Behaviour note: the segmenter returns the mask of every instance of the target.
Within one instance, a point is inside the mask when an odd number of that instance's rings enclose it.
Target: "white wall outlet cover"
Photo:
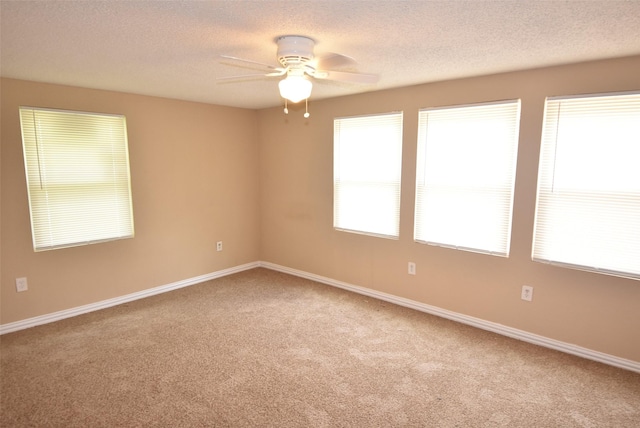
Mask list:
[[[28,285],[26,276],[21,278],[16,278],[15,282],[16,284],[16,288],[17,292],[23,292],[28,290]]]
[[[416,264],[413,262],[409,262],[408,265],[408,274],[413,275],[417,274],[416,273]]]

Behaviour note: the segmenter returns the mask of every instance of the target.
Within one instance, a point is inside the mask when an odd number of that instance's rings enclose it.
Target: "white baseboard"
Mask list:
[[[531,333],[496,323],[473,317],[397,296],[335,280],[306,272],[267,262],[260,262],[260,266],[266,268],[304,278],[343,289],[402,306],[458,322],[519,340],[581,357],[631,371],[640,373],[640,362],[618,357]]]
[[[0,335],[9,333],[95,311],[200,283],[258,267],[262,267],[300,277],[406,307],[509,337],[617,367],[640,373],[640,362],[625,359],[603,353],[499,324],[462,314],[390,294],[343,282],[268,262],[252,262],[161,286],[90,304],[6,324],[0,325]]]
[[[86,313],[103,309],[140,299],[163,293],[211,280],[243,271],[259,267],[260,262],[254,262],[245,264],[207,274],[137,292],[98,302],[60,311],[11,323],[0,325],[0,335],[25,329],[32,327],[57,321]]]

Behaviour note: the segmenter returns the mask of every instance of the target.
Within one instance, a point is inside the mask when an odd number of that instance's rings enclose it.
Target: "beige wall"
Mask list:
[[[255,111],[119,93],[2,79],[1,166],[2,203],[1,228],[1,324],[8,323],[79,306],[163,285],[258,260],[259,240],[257,115]],[[135,228],[135,238],[94,245],[34,253],[32,246],[18,111],[20,105],[123,114],[127,117]],[[28,292],[16,293],[15,282],[16,277],[28,277]],[[221,239],[225,245],[222,252],[215,252],[215,243]]]
[[[640,362],[640,281],[620,278],[534,263],[530,258],[535,204],[537,167],[545,96],[563,95],[640,89],[640,57],[620,59],[435,83],[309,103],[311,118],[304,120],[300,109],[284,116],[280,107],[259,112],[261,199],[261,256],[262,260],[399,296],[624,358]],[[510,257],[504,258],[413,243],[413,220],[418,108],[474,103],[517,98],[522,100],[521,124]],[[404,111],[403,170],[400,240],[390,240],[336,231],[332,228],[332,182],[333,118],[391,111]],[[534,299],[530,304],[519,299],[523,284],[534,286]],[[417,263],[417,276],[407,275],[408,261]]]
[[[299,106],[290,106],[291,113],[286,117],[280,108],[253,111],[118,93],[2,79],[1,164],[1,324],[83,305],[259,260],[266,261],[407,298],[631,360],[640,361],[640,282],[534,263],[530,259],[538,154],[545,96],[640,89],[640,57],[621,59],[436,83],[310,103],[311,118],[304,120]],[[417,114],[419,108],[517,98],[523,99],[511,251],[509,259],[418,244],[412,241]],[[128,122],[136,239],[37,253],[32,250],[17,106],[26,105],[126,114]],[[332,230],[332,177],[333,117],[404,110],[403,182],[400,240],[388,240]],[[519,299],[522,284],[535,286],[533,303],[527,303]],[[15,277],[28,276],[29,292],[15,292]],[[417,263],[417,276],[407,275],[407,261]],[[217,240],[225,241],[223,253],[214,251]]]

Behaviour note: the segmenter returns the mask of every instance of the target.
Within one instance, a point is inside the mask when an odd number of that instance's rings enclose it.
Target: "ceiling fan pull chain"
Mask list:
[[[285,101],[284,114],[288,114],[288,109],[287,105],[288,107],[287,101],[288,101],[285,97]]]
[[[308,98],[306,98],[305,101],[305,109],[304,118],[309,118],[310,114],[308,112]]]

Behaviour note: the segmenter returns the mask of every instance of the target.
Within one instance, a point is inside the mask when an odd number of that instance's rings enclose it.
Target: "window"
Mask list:
[[[546,102],[541,147],[533,251],[533,259],[540,262],[555,263],[581,269],[640,279],[640,93],[566,98],[548,98]]]
[[[509,256],[511,222],[520,114],[520,100],[466,106],[420,110],[419,116],[414,239],[418,242],[495,255]]]
[[[398,238],[399,232],[400,195],[402,150],[402,112],[378,115],[334,119],[334,225],[336,229],[385,237]]]
[[[125,117],[121,116],[21,107],[20,115],[34,250],[39,251],[86,244],[109,240],[133,237],[134,233]]]

